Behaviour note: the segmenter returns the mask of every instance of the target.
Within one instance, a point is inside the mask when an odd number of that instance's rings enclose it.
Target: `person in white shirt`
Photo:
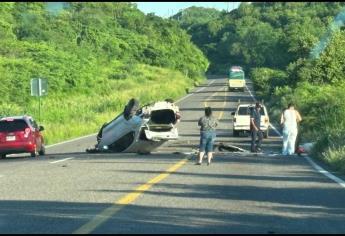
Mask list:
[[[297,124],[302,120],[301,116],[297,110],[295,110],[294,105],[290,102],[287,109],[282,113],[281,118],[281,122],[280,122],[283,127],[283,145],[282,154],[285,155],[293,155],[295,152],[295,144],[298,132],[298,129]]]

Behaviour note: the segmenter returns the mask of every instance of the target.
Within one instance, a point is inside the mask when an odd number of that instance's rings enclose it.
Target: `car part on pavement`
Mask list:
[[[315,146],[315,142],[310,142],[312,143],[305,143],[298,146],[296,152],[298,155],[307,154],[309,154],[314,146]]]
[[[249,152],[239,147],[232,145],[226,144],[228,145],[226,145],[222,143],[217,144],[219,145],[214,145],[217,147],[219,151],[224,152],[224,151],[231,152]]]

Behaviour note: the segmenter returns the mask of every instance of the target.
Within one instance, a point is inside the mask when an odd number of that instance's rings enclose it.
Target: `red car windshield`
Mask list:
[[[4,120],[0,121],[0,132],[9,132],[24,131],[26,127],[27,129],[28,127],[27,123],[23,120],[17,120],[19,119],[10,121]]]

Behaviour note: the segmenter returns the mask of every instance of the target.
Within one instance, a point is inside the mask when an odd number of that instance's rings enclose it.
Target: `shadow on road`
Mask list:
[[[0,200],[0,232],[4,234],[17,233],[21,234],[34,233],[38,234],[43,233],[71,233],[94,218],[107,208],[114,207],[120,209],[115,214],[110,216],[105,223],[99,225],[93,233],[231,233],[339,233],[345,231],[345,226],[343,222],[345,215],[345,207],[343,201],[345,197],[345,192],[333,185],[329,185],[330,180],[312,171],[296,171],[295,167],[306,161],[301,158],[290,159],[282,156],[265,156],[243,155],[235,154],[216,154],[212,166],[195,166],[193,161],[189,161],[184,167],[173,173],[169,181],[162,181],[155,187],[148,189],[144,194],[146,201],[139,200],[130,205],[117,205],[106,202],[100,203],[36,200]],[[155,176],[164,173],[164,170],[142,169],[137,170],[129,169],[132,163],[149,164],[174,163],[187,156],[180,154],[171,154],[155,153],[151,155],[117,154],[87,155],[81,152],[66,154],[82,159],[84,164],[96,165],[106,163],[122,163],[125,168],[120,169],[111,167],[104,171],[116,173],[120,175],[149,174]],[[91,199],[98,199],[107,194],[123,197],[135,190],[131,188],[121,189],[115,181],[112,185],[100,189],[91,185],[86,189],[76,189],[82,196],[89,195]],[[290,171],[285,171],[284,175],[273,173],[269,175],[248,172],[244,173],[234,173],[235,168],[241,166],[246,168],[253,167],[261,168],[261,165],[289,166]],[[216,169],[220,166],[228,166],[230,171],[223,173],[209,172]],[[138,179],[137,183],[128,178],[128,183],[139,186],[145,183],[148,179]],[[222,210],[212,208],[212,204],[223,206]],[[178,199],[175,203],[170,202],[171,199]],[[156,205],[153,199],[160,199]],[[285,186],[283,188],[278,187],[277,183]],[[195,202],[205,202],[196,206]],[[326,183],[323,188],[319,183]],[[55,153],[47,156],[57,156]],[[238,209],[241,204],[244,209]],[[191,182],[196,179],[200,182]],[[119,199],[113,199],[114,203]],[[206,181],[210,179],[217,181]],[[303,187],[297,184],[301,183]]]
[[[98,226],[92,233],[148,233],[152,234],[159,233],[248,233],[335,233],[345,232],[345,225],[341,223],[345,209],[325,202],[303,202],[303,192],[298,189],[290,189],[278,191],[268,197],[266,189],[242,187],[227,187],[228,194],[224,195],[224,186],[197,185],[192,187],[181,184],[164,184],[165,188],[188,190],[183,193],[177,193],[173,194],[165,192],[148,191],[147,195],[171,195],[179,197],[186,197],[222,199],[226,198],[236,201],[240,196],[246,199],[253,199],[252,195],[257,195],[264,202],[272,200],[277,195],[290,194],[300,192],[296,196],[296,205],[268,208],[265,204],[261,206],[263,214],[259,213],[239,213],[235,211],[204,209],[201,205],[197,208],[152,206],[131,205],[127,206],[105,203],[62,202],[58,201],[36,201],[4,200],[0,201],[0,231],[5,234],[26,234],[31,233],[42,234],[70,234],[88,222],[105,209],[112,207],[118,210],[116,214],[111,216],[106,222]],[[276,214],[277,210],[289,212],[299,212],[298,225],[302,224],[304,227],[296,226],[296,218]],[[325,228],[317,222],[326,222],[338,225],[334,228]],[[317,195],[321,194],[320,199],[323,195],[321,190],[306,189],[303,191],[312,191]],[[251,195],[246,194],[247,190]],[[297,197],[301,197],[298,201]]]

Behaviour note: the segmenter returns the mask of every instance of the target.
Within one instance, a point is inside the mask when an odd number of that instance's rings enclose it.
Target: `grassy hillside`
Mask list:
[[[99,79],[97,87],[91,87],[90,90],[82,93],[60,95],[58,96],[48,96],[43,98],[41,119],[46,129],[45,133],[48,143],[53,143],[70,138],[97,132],[102,124],[111,120],[122,112],[129,99],[133,97],[139,99],[141,105],[155,101],[170,98],[175,99],[185,94],[186,89],[194,86],[193,82],[190,78],[186,77],[180,72],[162,68],[141,64],[137,64],[127,79],[107,81]],[[37,98],[36,101],[32,101],[27,108],[31,114],[38,114],[37,106],[38,106]]]
[[[12,2],[2,4],[0,11],[0,89],[2,96],[0,104],[0,116],[26,114],[32,115],[38,120],[38,98],[30,96],[30,79],[35,78],[43,78],[48,80],[48,95],[42,98],[41,120],[38,121],[46,127],[45,132],[48,144],[97,131],[100,126],[119,113],[130,98],[135,97],[143,104],[157,100],[168,98],[176,98],[184,94],[186,89],[203,79],[208,66],[208,61],[201,51],[190,40],[190,36],[174,22],[152,15],[146,15],[138,10],[135,4],[119,2],[93,3],[89,2],[71,3],[57,3],[52,7],[52,3]]]

